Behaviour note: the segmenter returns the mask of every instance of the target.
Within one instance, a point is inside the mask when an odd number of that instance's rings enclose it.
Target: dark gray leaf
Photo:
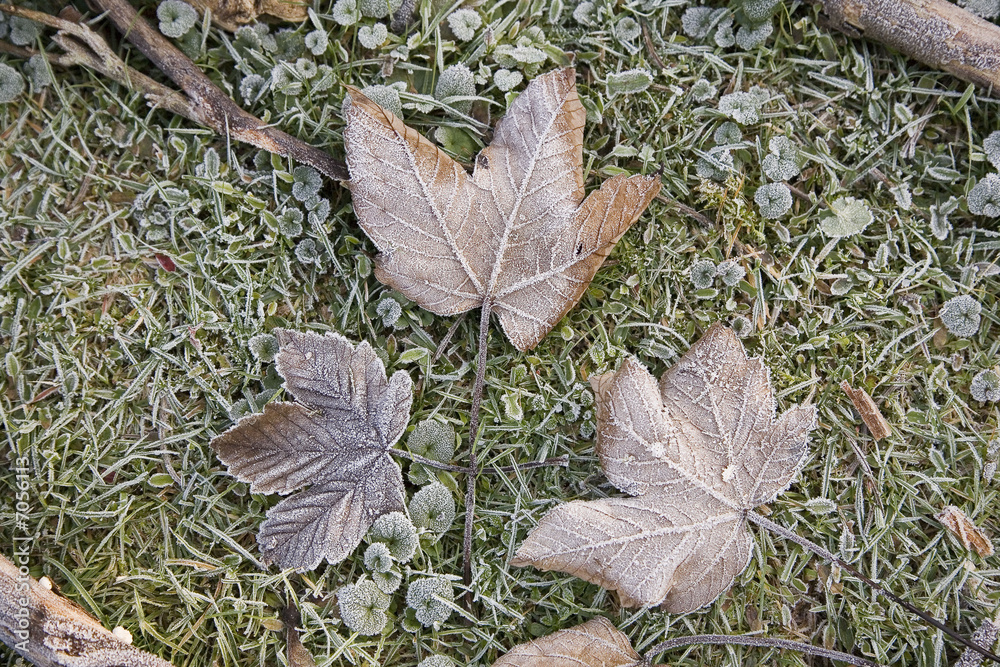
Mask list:
[[[347,558],[379,515],[404,510],[403,484],[400,469],[388,452],[404,432],[412,399],[412,381],[406,373],[399,371],[388,380],[382,362],[366,342],[355,346],[342,336],[277,330],[280,349],[275,361],[287,389],[301,402],[267,404],[263,413],[242,418],[232,429],[212,440],[212,447],[234,476],[250,483],[252,492],[286,494],[309,486],[271,508],[257,538],[264,557],[283,568],[314,569],[325,557],[331,564]]]

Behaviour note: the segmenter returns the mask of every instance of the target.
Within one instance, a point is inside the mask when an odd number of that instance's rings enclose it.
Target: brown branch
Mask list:
[[[150,104],[170,111],[234,139],[312,166],[332,179],[343,181],[349,178],[346,165],[325,152],[265,123],[242,109],[208,78],[195,64],[145,21],[126,0],[94,0],[126,38],[132,43],[168,77],[183,90],[182,94],[129,67],[112,51],[103,38],[84,24],[7,4],[0,5],[0,11],[32,20],[59,30],[52,39],[67,53],[48,57],[51,63],[63,66],[81,65],[92,69],[120,83],[145,94]]]
[[[125,667],[171,667],[171,663],[134,647],[115,636],[81,608],[70,601],[57,595],[28,575],[26,566],[20,569],[12,562],[0,554],[0,639],[20,655],[41,667],[104,667],[110,665]]]
[[[916,60],[933,67],[945,70],[961,79],[1000,92],[1000,27],[973,14],[946,0],[819,0],[831,26],[852,36],[862,36],[885,44]]]

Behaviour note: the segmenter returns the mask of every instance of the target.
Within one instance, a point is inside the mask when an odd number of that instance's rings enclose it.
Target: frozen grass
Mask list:
[[[990,171],[982,141],[1000,126],[1000,101],[878,47],[818,28],[815,8],[794,3],[779,8],[772,37],[749,53],[684,37],[677,2],[596,3],[593,27],[539,2],[487,3],[476,10],[492,30],[458,43],[446,25],[452,4],[421,2],[415,32],[367,50],[356,37],[373,19],[345,27],[333,21],[333,2],[318,0],[315,20],[281,36],[274,52],[199,26],[184,42],[204,69],[241,101],[242,79],[288,61],[284,93],[267,90],[246,107],[305,140],[340,155],[342,86],[404,81],[403,118],[466,160],[488,141],[487,129],[510,101],[491,78],[499,68],[547,71],[575,52],[580,92],[589,113],[584,147],[588,187],[621,170],[650,173],[663,167],[664,192],[618,246],[580,303],[536,350],[520,355],[495,328],[491,333],[482,463],[510,464],[569,454],[569,467],[480,477],[475,538],[475,626],[456,613],[441,629],[404,630],[405,587],[393,595],[388,629],[378,638],[355,636],[341,624],[333,591],[363,575],[362,554],[303,575],[260,569],[254,535],[263,514],[278,498],[252,495],[223,471],[207,442],[280,389],[273,365],[254,359],[247,340],[276,327],[332,329],[383,349],[390,370],[408,369],[420,386],[411,425],[435,414],[466,435],[477,317],[465,318],[441,360],[429,368],[429,357],[453,321],[431,315],[379,284],[370,273],[374,249],[358,227],[343,187],[323,183],[331,214],[312,216],[293,195],[293,167],[145,106],[139,96],[84,71],[57,71],[52,87],[31,90],[0,109],[0,346],[6,358],[0,391],[6,458],[31,458],[32,573],[47,576],[107,626],[124,625],[140,645],[184,666],[285,664],[278,613],[288,595],[301,600],[305,645],[322,665],[411,665],[436,652],[484,666],[514,644],[604,614],[641,650],[679,634],[757,632],[861,653],[885,664],[944,666],[956,653],[938,634],[794,545],[757,532],[755,558],[732,590],[706,610],[681,616],[618,609],[612,595],[572,577],[506,565],[527,531],[556,502],[615,493],[596,466],[588,374],[612,368],[624,353],[634,353],[658,375],[713,321],[750,323],[745,345],[771,368],[781,408],[811,399],[821,416],[802,478],[770,508],[771,518],[838,552],[905,598],[969,635],[1000,601],[999,557],[981,559],[948,535],[933,514],[955,504],[989,532],[1000,533],[998,487],[983,480],[987,446],[997,435],[1000,409],[971,399],[971,377],[1000,363],[998,220],[968,213],[963,196]],[[695,164],[715,147],[719,96],[756,86],[769,98],[732,148],[737,171],[722,182],[699,179]],[[792,210],[775,222],[758,217],[753,199],[771,137],[789,137],[801,154]],[[818,665],[799,655],[746,648],[694,647],[666,656],[672,665]],[[831,241],[818,224],[837,197],[866,201],[875,219],[860,235]],[[479,77],[471,114],[458,113],[432,98],[439,73],[461,62]],[[461,516],[440,542],[425,546],[410,566],[415,573],[461,574]],[[895,432],[874,443],[838,385],[844,379],[872,393]],[[982,304],[980,328],[968,339],[950,335],[936,315],[945,300],[966,293]],[[739,284],[694,289],[687,271],[696,260],[729,258],[747,270]],[[636,67],[651,71],[653,84],[638,93],[608,95],[607,78]],[[23,530],[12,522],[13,472],[0,472],[4,545]],[[542,66],[510,61],[518,36],[550,57]],[[317,57],[294,42],[318,27],[330,32],[329,47]],[[391,328],[375,308],[385,296],[400,300],[402,314]],[[332,69],[299,82],[297,58]],[[630,24],[611,28],[628,17],[646,26],[656,57]],[[931,213],[953,197],[959,205],[945,225]],[[302,230],[280,221],[283,208],[302,211]],[[719,89],[716,97],[696,102],[700,78]],[[912,195],[909,209],[891,192],[902,183]],[[440,475],[459,501],[461,479]],[[205,156],[210,147],[221,157],[219,172]]]

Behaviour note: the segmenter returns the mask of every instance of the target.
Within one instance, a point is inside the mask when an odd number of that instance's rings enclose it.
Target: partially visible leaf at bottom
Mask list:
[[[377,517],[393,511],[405,511],[401,470],[388,452],[404,432],[412,400],[412,380],[402,370],[387,379],[383,363],[365,341],[356,346],[340,335],[276,331],[280,349],[276,359],[278,373],[285,379],[285,386],[300,402],[267,404],[263,413],[243,418],[230,430],[215,438],[210,444],[234,476],[251,484],[251,492],[287,494],[309,485],[270,509],[257,537],[264,558],[284,568],[314,569],[324,558],[335,564],[350,555]]]
[[[511,564],[565,572],[618,592],[623,605],[633,607],[661,606],[669,612],[687,612],[708,604],[725,591],[748,564],[752,545],[746,522],[747,511],[772,500],[789,485],[804,463],[808,433],[816,426],[814,406],[795,406],[775,420],[775,405],[767,371],[760,359],[749,359],[733,331],[717,323],[658,382],[635,358],[627,358],[617,372],[592,377],[597,409],[597,452],[608,480],[633,497],[571,502],[552,509],[522,544]]]
[[[633,648],[628,638],[604,617],[598,617],[583,624],[553,633],[547,636],[516,646],[494,663],[492,667],[631,667],[642,663],[641,657]]]

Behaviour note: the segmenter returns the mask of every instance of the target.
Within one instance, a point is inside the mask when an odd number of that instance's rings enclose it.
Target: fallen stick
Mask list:
[[[860,36],[883,43],[924,64],[947,71],[963,80],[1000,92],[1000,27],[965,10],[946,0],[819,0],[830,26],[855,37]]]
[[[40,667],[172,667],[171,663],[134,647],[107,630],[84,610],[70,601],[52,592],[0,554],[0,639],[20,655]]]
[[[67,54],[49,59],[56,65],[83,65],[146,95],[150,105],[158,106],[210,128],[219,134],[295,160],[313,167],[332,179],[343,181],[349,178],[346,165],[325,152],[265,123],[240,107],[209,79],[192,61],[142,18],[126,0],[94,0],[118,30],[184,92],[180,94],[126,65],[110,48],[102,37],[84,24],[8,4],[0,4],[0,12],[33,20],[59,30],[53,39]]]

